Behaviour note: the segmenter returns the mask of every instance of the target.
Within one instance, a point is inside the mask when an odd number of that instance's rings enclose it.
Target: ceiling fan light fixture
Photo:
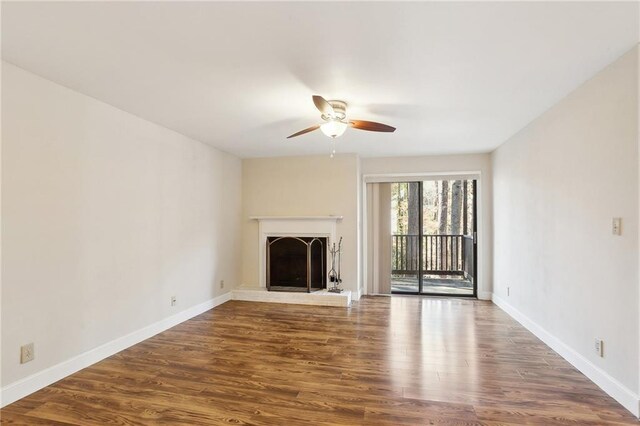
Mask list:
[[[288,139],[303,135],[321,128],[322,133],[333,139],[341,136],[345,132],[347,127],[372,132],[394,132],[396,128],[385,124],[363,120],[346,119],[347,116],[346,111],[347,106],[346,102],[339,100],[326,100],[322,97],[315,94],[312,98],[315,105],[321,114],[321,118],[325,121],[323,124],[318,124],[297,132],[287,137]]]
[[[331,138],[336,138],[340,136],[344,133],[348,126],[348,124],[344,122],[337,120],[330,120],[320,126],[321,131],[327,136]]]

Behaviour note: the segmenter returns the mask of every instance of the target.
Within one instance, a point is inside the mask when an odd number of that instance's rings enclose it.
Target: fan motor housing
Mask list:
[[[338,100],[328,100],[327,102],[331,105],[334,111],[334,116],[323,114],[321,116],[324,121],[335,120],[343,121],[346,117],[346,110],[347,106],[346,102]]]

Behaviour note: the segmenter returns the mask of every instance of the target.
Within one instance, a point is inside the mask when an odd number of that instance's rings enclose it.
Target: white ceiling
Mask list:
[[[319,122],[319,115],[311,100],[311,94],[348,101],[350,118],[380,121],[397,127],[395,134],[373,133],[349,129],[337,142],[339,152],[356,152],[363,156],[378,156],[483,152],[492,150],[586,80],[638,43],[638,4],[605,2],[531,3],[514,2],[430,3],[339,3],[74,2],[60,3],[2,2],[2,57],[11,63],[188,136],[243,157],[328,153],[330,140],[318,131],[288,141],[285,136]]]

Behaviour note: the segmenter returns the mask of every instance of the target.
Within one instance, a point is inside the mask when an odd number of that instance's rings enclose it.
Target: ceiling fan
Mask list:
[[[321,113],[321,117],[325,123],[310,127],[295,133],[286,138],[292,138],[320,129],[325,135],[332,138],[336,138],[342,135],[349,126],[357,129],[378,132],[395,132],[395,127],[376,122],[360,120],[346,120],[346,113],[347,104],[343,101],[337,100],[326,100],[317,94],[311,97],[316,107]]]

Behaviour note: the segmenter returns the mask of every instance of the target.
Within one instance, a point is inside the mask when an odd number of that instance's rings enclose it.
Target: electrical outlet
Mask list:
[[[622,225],[621,220],[621,218],[617,217],[619,218],[613,218],[612,221],[612,234],[620,236],[622,232],[621,225]]]
[[[21,346],[21,355],[20,360],[21,364],[23,364],[29,362],[33,360],[35,355],[34,352],[34,343],[30,343],[25,345]]]
[[[177,301],[176,296],[172,296],[171,299],[171,306],[175,306]]]
[[[220,280],[220,288],[223,289],[224,287],[224,280]]]
[[[603,357],[604,355],[604,353],[603,340],[596,338],[594,348],[599,357]]]

